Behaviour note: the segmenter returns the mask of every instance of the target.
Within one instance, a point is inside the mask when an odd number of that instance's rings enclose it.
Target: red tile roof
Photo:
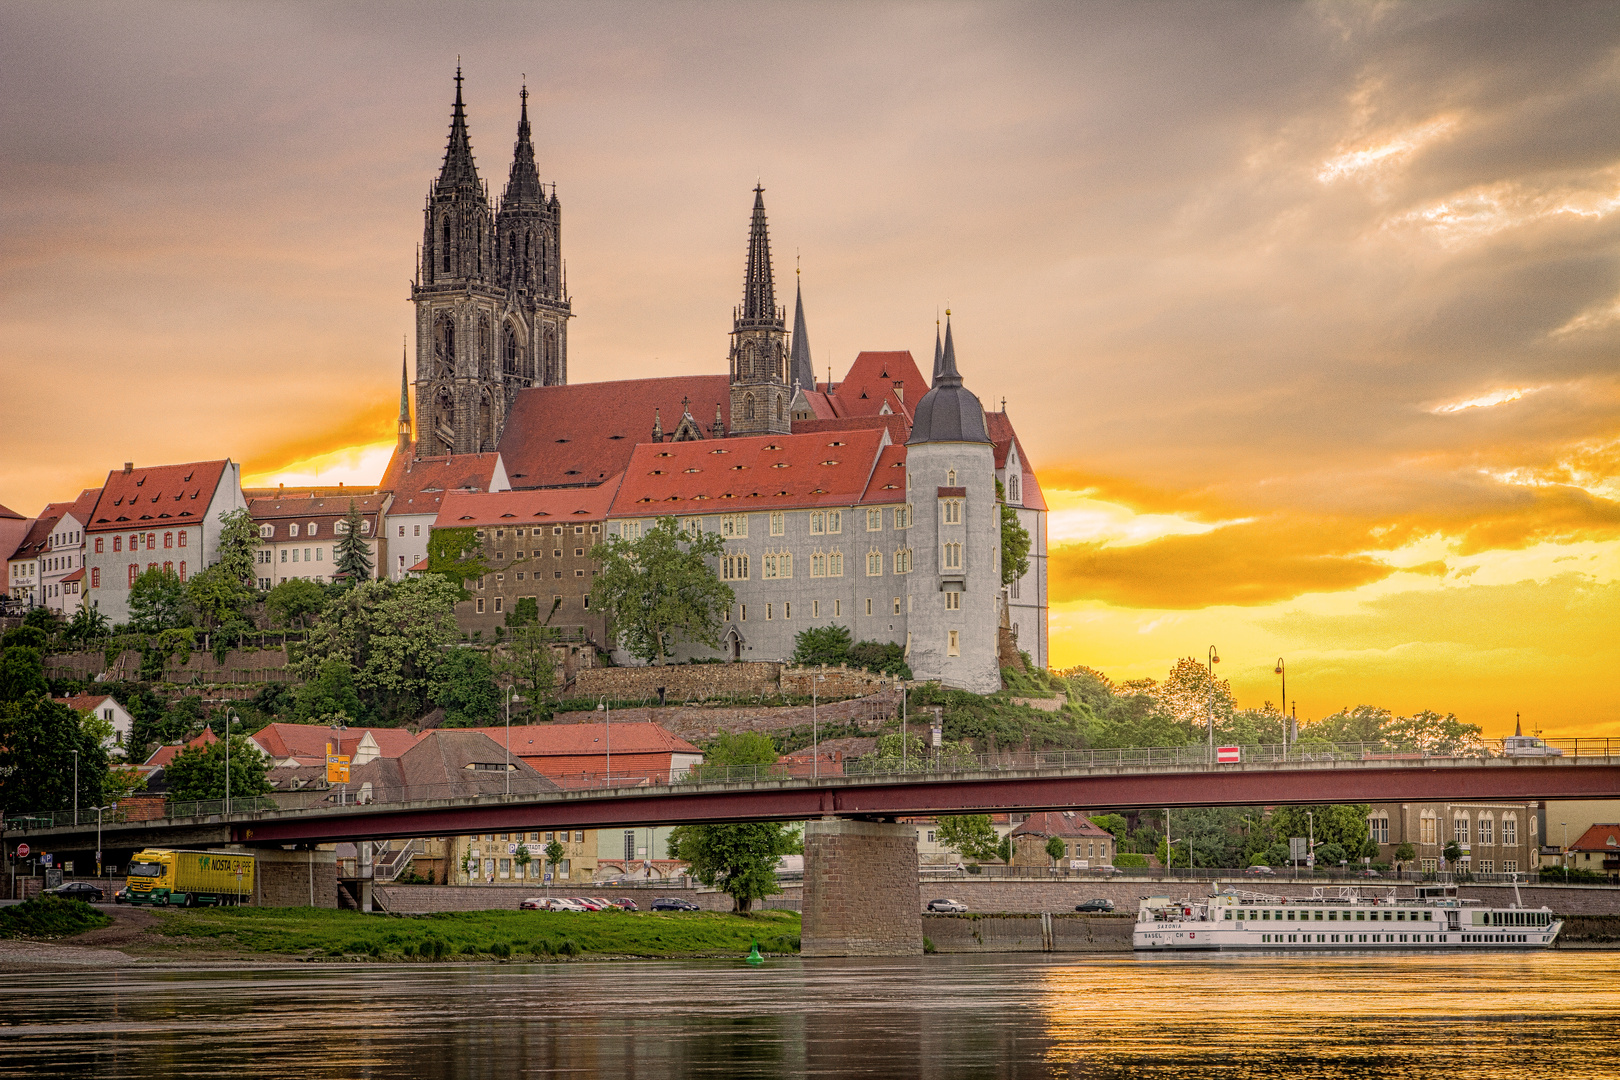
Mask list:
[[[447,494],[434,524],[438,527],[469,527],[518,525],[540,519],[556,519],[599,520],[605,518],[618,485],[616,476],[613,481],[594,487],[470,494],[462,493]]]
[[[119,469],[109,473],[91,516],[93,520],[86,523],[86,531],[116,531],[166,519],[174,523],[201,523],[223,475],[230,463],[228,459],[134,469],[127,473]]]
[[[73,503],[69,513],[82,525],[88,524],[103,488],[91,488],[83,490],[77,500]]]
[[[291,758],[322,760],[326,756],[328,743],[336,743],[336,753],[352,756],[364,735],[370,733],[382,757],[397,757],[413,746],[419,737],[402,728],[348,728],[339,732],[323,725],[272,723],[249,737],[276,760]]]
[[[402,453],[396,448],[378,490],[395,494],[400,503],[407,494],[413,494],[459,490],[488,491],[501,456],[495,452],[422,458],[418,460],[412,457],[413,450]],[[402,510],[396,501],[394,513],[427,512],[431,510]]]
[[[803,420],[793,422],[792,429],[794,434],[837,432],[877,428],[887,429],[892,442],[905,444],[910,432],[910,423],[906,417],[897,412],[885,415],[848,416],[829,419]]]
[[[0,505],[0,518],[8,518],[25,520],[23,515],[11,510],[3,505]]]
[[[182,751],[188,747],[204,747],[220,740],[208,727],[199,735],[183,744],[161,746],[142,764],[147,767],[164,767],[169,763]]]
[[[1012,836],[1024,835],[1068,837],[1110,837],[1110,833],[1094,825],[1085,816],[1070,811],[1033,813],[1028,819],[1012,830]]]
[[[1620,824],[1612,823],[1598,823],[1592,825],[1566,849],[1572,851],[1620,851]]]
[[[833,419],[838,417],[839,413],[835,402],[825,391],[812,388],[803,388],[806,400],[815,416],[819,419]]]
[[[81,567],[62,578],[62,582],[72,582],[82,580],[84,576],[84,569]]]
[[[862,503],[901,503],[906,501],[906,447],[902,444],[884,447],[861,499]]]
[[[749,437],[637,446],[608,516],[612,517],[734,512],[819,505],[851,505],[860,501],[869,484],[884,436],[883,430],[867,429],[844,433]]]
[[[510,730],[511,753],[527,758],[557,756],[602,755],[606,752],[610,736],[612,754],[678,753],[683,754],[702,754],[699,748],[657,724],[649,722],[612,723],[611,736],[606,731],[607,724],[593,723],[531,725],[513,725]],[[508,732],[504,725],[466,729],[481,732],[505,747]]]
[[[337,522],[346,519],[351,501],[369,528],[361,529],[364,539],[378,536],[378,515],[387,496],[381,495],[325,498],[277,497],[248,499],[248,508],[252,519],[262,526],[269,526],[273,532],[265,540],[290,539],[288,524],[312,522],[328,526],[319,534],[330,538],[337,535],[332,529]]]
[[[1004,469],[1010,447],[1016,443],[1022,472],[1021,487],[1021,505],[1026,508],[1044,511],[1048,508],[1027,454],[1019,441],[1008,416],[1005,412],[987,412],[985,416],[987,432],[995,448],[995,463],[997,469]]]
[[[61,516],[72,508],[73,503],[62,502],[48,504],[17,546],[10,558],[25,558],[36,557],[50,550],[50,535]]]
[[[909,351],[883,351],[879,352],[860,352],[844,379],[832,392],[839,415],[877,415],[886,403],[893,412],[902,413],[909,423],[915,405],[929,389],[928,381],[921,373]],[[896,382],[901,384],[897,393]]]
[[[625,470],[636,445],[650,441],[656,413],[666,435],[674,432],[682,417],[682,400],[689,399],[693,418],[707,436],[718,404],[724,421],[729,425],[729,383],[726,375],[700,375],[528,388],[517,392],[499,447],[513,488],[534,488],[598,484]]]
[[[55,699],[60,703],[77,711],[92,711],[100,706],[106,700],[115,700],[109,695],[97,695],[85,693],[81,693],[70,697]]]

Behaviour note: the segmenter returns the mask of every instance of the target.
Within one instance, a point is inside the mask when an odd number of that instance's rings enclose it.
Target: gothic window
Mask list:
[[[478,329],[478,360],[480,377],[486,379],[490,378],[492,374],[492,346],[490,321],[488,315],[480,315]]]
[[[440,374],[453,371],[455,362],[455,335],[454,322],[449,314],[441,314],[438,319],[438,330],[435,336],[435,357]]]
[[[442,271],[448,274],[451,270],[451,225],[448,216],[443,219],[441,254],[442,258]]]
[[[532,234],[525,233],[524,255],[523,262],[523,279],[526,283],[530,280],[532,263]]]
[[[517,264],[517,256],[516,237],[514,233],[509,236],[509,253],[508,268],[509,272],[515,272]]]
[[[776,402],[776,420],[781,421],[784,417],[784,398],[778,395]]]
[[[755,402],[752,394],[747,394],[744,400],[744,421],[752,421],[755,419]]]
[[[509,376],[518,374],[519,358],[517,338],[513,328],[508,324],[504,330],[503,353],[503,370]]]

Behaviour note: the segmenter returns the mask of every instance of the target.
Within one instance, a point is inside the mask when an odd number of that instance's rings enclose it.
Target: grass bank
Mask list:
[[[372,958],[395,961],[437,961],[491,959],[537,959],[594,955],[656,958],[746,954],[754,941],[767,953],[797,953],[801,923],[796,911],[767,911],[749,917],[709,912],[653,913],[609,912],[587,913],[495,910],[413,915],[389,915],[306,908],[216,908],[156,912],[161,920],[157,932],[174,953],[196,946],[200,951],[303,958]]]
[[[43,940],[67,937],[109,925],[112,919],[82,900],[62,900],[51,897],[31,899],[20,904],[0,908],[0,938]]]

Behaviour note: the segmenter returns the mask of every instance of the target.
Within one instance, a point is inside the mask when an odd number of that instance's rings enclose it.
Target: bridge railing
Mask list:
[[[1225,770],[1249,766],[1313,766],[1522,761],[1528,763],[1620,756],[1620,739],[1582,738],[1553,743],[1520,740],[1480,741],[1429,749],[1411,749],[1377,742],[1260,744],[1214,749],[1207,744],[1173,747],[1007,751],[977,754],[945,749],[901,757],[869,755],[853,759],[829,752],[795,754],[775,763],[756,765],[698,765],[667,770],[615,765],[610,771],[583,770],[541,777],[531,771],[508,772],[502,762],[470,771],[467,778],[440,785],[373,784],[363,780],[343,785],[316,784],[257,798],[231,799],[231,815],[470,798],[531,797],[561,790],[615,792],[663,787],[774,784],[888,778],[919,781],[968,774],[1042,775],[1097,770],[1132,772],[1171,769]],[[225,813],[223,800],[173,801],[158,807],[149,796],[129,800],[103,815],[103,825],[163,819],[216,817]],[[79,809],[76,820],[72,810],[8,814],[4,823],[8,831],[26,831],[95,823],[95,812]]]

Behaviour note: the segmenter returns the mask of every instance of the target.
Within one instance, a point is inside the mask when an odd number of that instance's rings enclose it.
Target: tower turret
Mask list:
[[[525,85],[520,92],[520,117],[509,176],[495,220],[495,246],[499,284],[505,289],[519,317],[509,318],[501,336],[501,367],[509,398],[519,387],[531,385],[560,385],[566,383],[566,328],[570,313],[560,254],[560,204],[553,189],[549,199],[538,175],[527,105],[529,93]]]
[[[815,376],[808,339],[802,297],[802,281],[796,269],[796,295],[794,324],[791,342],[790,384],[795,384],[810,394],[816,390]]]
[[[774,281],[762,187],[756,185],[748,248],[742,304],[735,309],[730,354],[731,434],[787,434],[790,430],[788,353],[784,311],[774,304]]]

